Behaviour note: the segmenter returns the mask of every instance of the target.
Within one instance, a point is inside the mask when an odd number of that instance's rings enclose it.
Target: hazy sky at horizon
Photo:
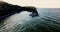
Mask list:
[[[9,3],[16,4],[22,6],[33,6],[41,8],[60,8],[60,0],[2,0]]]

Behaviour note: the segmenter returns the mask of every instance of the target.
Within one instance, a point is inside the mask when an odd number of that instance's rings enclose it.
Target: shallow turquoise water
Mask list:
[[[33,17],[29,16],[29,11],[28,13],[26,12],[21,13],[17,14],[14,15],[10,17],[5,20],[4,19],[4,23],[3,21],[2,24],[0,26],[0,32],[60,32],[60,8],[38,8],[37,11],[38,9],[39,17]],[[23,13],[24,13],[24,14],[23,15]]]

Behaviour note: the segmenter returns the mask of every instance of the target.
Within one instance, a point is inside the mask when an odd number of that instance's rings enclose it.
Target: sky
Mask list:
[[[60,0],[3,0],[3,1],[13,4],[23,6],[34,6],[40,8],[60,8]]]

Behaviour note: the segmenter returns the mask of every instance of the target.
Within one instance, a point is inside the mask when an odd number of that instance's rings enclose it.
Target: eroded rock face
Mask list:
[[[0,23],[0,32],[60,32],[60,8],[39,8],[39,9],[37,9],[39,14],[39,17],[32,17],[28,15],[31,14],[28,12],[19,13],[19,12],[21,12],[22,10],[24,11],[26,9],[26,10],[29,10],[31,12],[32,10],[31,8],[27,8],[27,7],[21,7],[16,5],[9,4],[4,2],[5,4],[0,4],[0,7],[1,9],[0,9],[0,16],[3,16],[6,15],[6,17],[8,17],[7,19],[4,20],[3,22]],[[37,11],[34,8],[33,11]],[[20,9],[20,8],[24,8],[24,9]],[[1,20],[4,18],[1,19],[1,17],[0,18]],[[9,18],[8,16],[10,16]],[[2,3],[2,2],[1,2]],[[6,4],[6,5],[5,5]],[[19,8],[18,7],[19,7]],[[10,14],[11,13],[11,14]],[[17,13],[18,13],[18,14]],[[33,13],[32,13],[33,14]]]
[[[5,2],[0,2],[0,20],[4,20],[6,18],[17,13],[19,13],[23,11],[28,11],[28,12],[32,12],[32,14],[34,14],[34,16],[38,16],[38,13],[35,7],[32,6],[22,7],[17,5],[10,4]],[[34,14],[35,13],[35,14]]]

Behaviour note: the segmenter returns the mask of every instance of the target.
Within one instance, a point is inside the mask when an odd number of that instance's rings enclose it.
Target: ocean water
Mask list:
[[[13,15],[4,20],[1,24],[0,22],[0,32],[60,32],[60,8],[39,8],[37,9],[39,16],[35,17],[33,17],[29,16],[30,12],[26,12],[26,11],[16,14]]]

